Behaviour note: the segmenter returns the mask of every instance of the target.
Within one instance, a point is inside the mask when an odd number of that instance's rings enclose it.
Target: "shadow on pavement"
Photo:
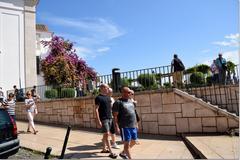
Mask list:
[[[99,152],[86,152],[82,153],[77,152],[73,153],[69,153],[64,155],[64,159],[77,158],[89,158],[93,159],[103,157],[109,157],[107,155],[105,156],[100,156],[96,154]]]
[[[19,133],[17,134],[31,134],[31,132],[28,132],[21,130],[17,132]]]
[[[140,134],[142,133],[138,134],[138,138],[141,139],[147,139],[156,140],[160,140],[175,141],[181,141],[181,137],[176,136],[172,136],[160,135],[146,134]]]
[[[101,149],[101,147],[100,146],[90,145],[83,145],[81,146],[69,147],[66,149],[73,151],[85,151],[92,150]]]

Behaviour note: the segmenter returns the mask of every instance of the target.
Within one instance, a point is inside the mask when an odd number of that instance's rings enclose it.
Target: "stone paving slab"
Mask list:
[[[134,159],[193,159],[191,154],[181,139],[173,136],[160,136],[148,135],[144,135],[139,138],[140,145],[136,145],[132,150],[132,155]],[[54,126],[46,125],[36,124],[36,127],[39,132],[37,135],[32,134],[28,134],[25,132],[27,128],[27,123],[18,121],[17,124],[21,146],[38,151],[45,152],[47,147],[52,147],[52,152],[50,154],[60,156],[62,148],[64,139],[66,133],[66,129]],[[64,158],[74,158],[97,159],[109,159],[108,154],[100,153],[101,149],[101,144],[102,134],[97,132],[93,132],[81,130],[71,130],[70,135],[67,147]],[[121,143],[121,149],[113,149],[114,153],[119,153],[123,147]],[[120,137],[117,135],[117,141],[120,141]],[[117,158],[121,159],[120,157]]]
[[[217,135],[211,136],[206,136],[200,135],[202,136],[185,136],[207,159],[239,159],[239,152],[240,154],[239,145],[239,138],[238,136],[234,136],[232,137],[227,135],[223,135],[215,136]]]

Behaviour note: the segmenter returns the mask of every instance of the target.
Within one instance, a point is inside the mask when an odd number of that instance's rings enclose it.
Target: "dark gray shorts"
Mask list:
[[[110,134],[115,134],[114,124],[113,123],[113,119],[106,119],[101,121],[102,123],[102,131],[103,133],[110,132],[112,133]]]

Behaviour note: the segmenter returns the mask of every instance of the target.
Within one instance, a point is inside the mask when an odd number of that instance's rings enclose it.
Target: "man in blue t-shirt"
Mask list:
[[[225,58],[223,58],[221,53],[220,52],[218,56],[219,56],[216,60],[216,64],[218,68],[219,72],[218,77],[219,83],[224,84],[225,84],[226,80],[227,63]]]
[[[117,158],[117,155],[112,152],[110,142],[108,138],[110,134],[110,130],[111,130],[113,124],[112,115],[111,99],[110,98],[107,94],[108,94],[108,89],[109,89],[108,85],[104,84],[101,84],[100,89],[100,93],[95,99],[95,103],[96,109],[95,107],[96,118],[96,122],[98,126],[102,128],[103,136],[103,141],[104,145],[103,146],[106,144],[109,150],[107,150],[104,148],[103,147],[102,153],[110,153],[109,156],[109,157],[113,158]]]
[[[121,91],[122,95],[122,97],[116,101],[115,102],[113,105],[113,112],[115,128],[117,132],[121,134],[122,140],[124,144],[124,148],[123,152],[119,154],[121,157],[126,158],[132,159],[130,151],[130,147],[131,149],[135,144],[136,139],[137,141],[137,123],[135,111],[135,107],[130,97],[132,93],[130,89],[127,87],[123,87]]]

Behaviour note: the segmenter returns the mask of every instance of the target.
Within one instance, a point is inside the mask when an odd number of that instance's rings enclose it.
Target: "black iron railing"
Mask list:
[[[108,84],[110,86],[114,88],[116,87],[120,87],[125,85],[128,86],[136,91],[143,90],[162,89],[166,88],[173,87],[173,74],[171,71],[171,67],[169,64],[168,66],[164,66],[152,68],[137,70],[130,71],[126,72],[119,72],[118,71],[116,75],[111,74],[107,75],[98,76],[98,80],[97,85],[98,86],[102,83]],[[216,79],[213,83],[212,77],[210,73],[204,74],[202,78],[203,78],[202,82],[191,82],[190,78],[192,74],[193,73],[189,73],[183,72],[182,83],[183,83],[181,87],[184,88],[191,86],[193,87],[197,87],[200,85],[204,85],[208,86],[212,84],[220,83],[218,79]],[[234,72],[230,72],[228,75],[226,71],[226,78],[224,83],[221,84],[227,85],[232,84],[237,84],[238,86],[239,80],[239,65],[238,65],[236,66],[235,67]],[[116,82],[112,81],[115,79]],[[116,86],[113,85],[118,85]]]
[[[234,71],[230,72],[226,72],[226,76],[225,81],[219,80],[218,76],[213,78],[213,76],[209,74],[202,74],[200,77],[196,77],[194,82],[192,73],[183,72],[182,83],[179,88],[199,98],[203,99],[203,100],[226,110],[235,114],[239,115],[239,107],[238,109],[239,101],[239,93],[238,89],[236,89],[239,84],[239,65],[236,65]],[[126,72],[121,72],[117,74],[118,78],[117,79],[115,74],[114,76],[112,74],[108,75],[98,76],[98,85],[102,83],[108,84],[114,88],[119,88],[125,85],[136,91],[151,90],[157,90],[161,89],[162,90],[174,87],[173,82],[173,75],[171,72],[171,66],[160,66],[162,67],[151,68],[139,70],[130,71]],[[113,77],[115,77],[116,82],[113,82]],[[120,90],[116,90],[117,92]]]
[[[188,87],[183,89],[183,91],[185,91],[192,95],[194,95],[198,98],[200,98],[204,101],[211,104],[216,105],[220,108],[225,109],[229,112],[234,113],[239,116],[239,96],[238,85],[224,85],[215,84],[207,86],[205,85],[204,85],[196,87]]]
[[[99,85],[103,83],[107,84],[114,89],[115,92],[119,92],[119,88],[122,86],[128,86],[136,92],[138,91],[151,90],[161,90],[168,89],[173,87],[173,74],[171,71],[171,65],[158,67],[136,70],[125,72],[118,72],[118,70],[114,70],[113,74],[98,76],[95,82],[90,81],[83,87],[73,87],[69,88],[57,86],[36,86],[36,93],[42,100],[49,99],[69,98],[86,96],[87,95],[97,95]],[[228,73],[224,83],[220,83],[218,79],[213,81],[210,74],[204,74],[199,78],[197,77],[194,82],[191,77],[193,73],[183,73],[181,89],[202,99],[207,102],[214,104],[226,109],[230,112],[235,112],[233,113],[239,114],[238,104],[239,96],[239,91],[232,88],[238,86],[239,82],[239,65],[236,65],[234,71]],[[25,96],[26,91],[31,91],[33,88],[24,88],[19,90],[19,100],[22,100]],[[7,93],[14,92],[13,89]],[[198,79],[202,79],[201,81]]]

